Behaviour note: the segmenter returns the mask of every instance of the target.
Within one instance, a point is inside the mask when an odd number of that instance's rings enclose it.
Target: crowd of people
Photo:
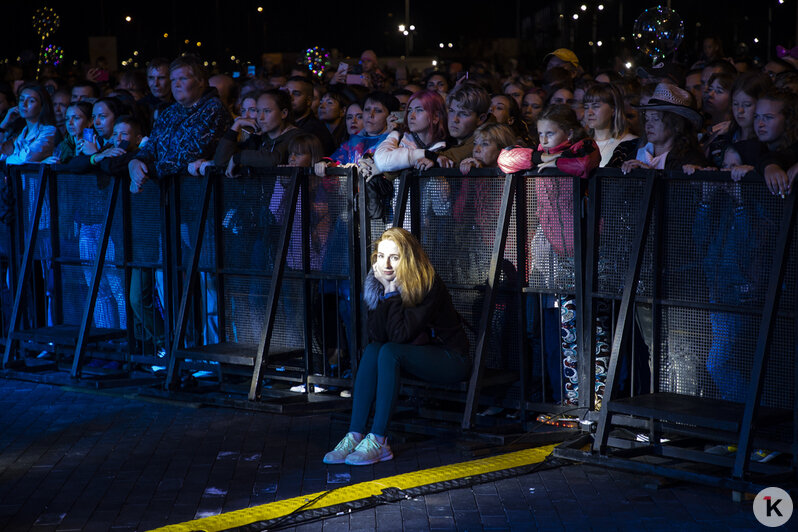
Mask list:
[[[585,72],[572,50],[552,50],[536,74],[499,76],[481,62],[467,70],[435,71],[398,80],[381,68],[375,52],[367,50],[360,57],[361,74],[353,77],[343,68],[314,77],[304,66],[235,80],[225,74],[207,75],[201,59],[191,55],[151,61],[143,72],[132,71],[116,76],[117,83],[82,80],[68,87],[57,78],[0,83],[0,159],[7,164],[48,163],[68,171],[129,175],[130,191],[139,192],[147,181],[182,174],[203,175],[213,166],[235,179],[244,167],[302,166],[315,169],[314,202],[321,203],[332,190],[322,177],[326,166],[356,165],[359,171],[388,183],[387,204],[393,196],[390,182],[406,169],[458,168],[464,176],[475,168],[499,168],[505,172],[551,168],[586,179],[596,167],[617,167],[626,173],[639,168],[683,170],[730,170],[730,181],[704,187],[694,233],[696,244],[704,249],[704,273],[712,302],[739,305],[751,299],[754,273],[744,259],[759,214],[736,183],[750,171],[760,175],[770,193],[784,197],[791,192],[798,167],[798,61],[788,56],[759,65],[726,59],[717,39],[707,38],[700,58],[692,66],[663,62],[622,75],[615,71]],[[538,179],[535,184],[536,203],[531,238],[531,269],[545,282],[556,286],[556,272],[574,256],[572,196],[556,179]],[[352,431],[327,458],[327,462],[368,463],[392,457],[384,437],[396,388],[376,389],[356,381]],[[424,258],[417,259],[425,272],[424,291],[411,297],[401,291],[383,257],[423,254],[406,234],[389,234],[380,241],[368,290],[377,292],[369,308],[380,309],[382,321],[403,307],[416,307],[433,292],[448,312],[451,302]],[[562,377],[562,370],[575,369],[575,358],[561,358],[576,330],[562,320],[575,303],[566,293],[544,299],[543,309],[562,309],[529,318],[544,321],[543,329],[562,330],[563,345],[545,341],[553,400],[565,404],[577,404],[577,380]],[[712,344],[706,367],[727,400],[742,400],[745,381],[730,357],[742,319],[728,312],[711,313]],[[467,183],[458,188],[439,183],[425,206],[435,216],[471,216],[477,225],[495,217],[498,206],[479,191],[480,184]],[[383,353],[394,360],[413,360],[424,353],[402,358],[390,344],[418,340],[380,323],[375,334],[381,344],[366,349],[364,367],[376,375]],[[456,366],[458,380],[468,374],[460,359],[467,349],[458,330],[445,363]],[[363,435],[370,405],[376,397],[390,406],[379,411],[374,435]],[[98,324],[118,327],[123,318],[109,309],[95,317]],[[86,248],[98,238],[96,220],[84,226]],[[280,196],[278,188],[264,201],[274,206],[274,218],[280,220]],[[311,260],[323,261],[322,241]],[[596,392],[600,399],[604,383],[597,373]],[[106,299],[120,290],[107,287]],[[327,211],[318,209],[317,224]]]

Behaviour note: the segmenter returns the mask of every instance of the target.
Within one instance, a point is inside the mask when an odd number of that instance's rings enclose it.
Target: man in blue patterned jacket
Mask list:
[[[206,74],[202,64],[196,56],[186,55],[174,60],[170,66],[171,91],[176,102],[159,114],[148,141],[128,166],[131,179],[131,192],[138,192],[145,181],[152,177],[160,178],[185,172],[189,163],[201,158],[212,159],[217,143],[233,121],[219,98],[216,89],[208,86]]]

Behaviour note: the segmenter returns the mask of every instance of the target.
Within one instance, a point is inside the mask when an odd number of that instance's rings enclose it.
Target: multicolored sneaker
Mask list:
[[[777,451],[773,451],[764,449],[755,449],[750,457],[751,461],[763,463],[769,462],[780,455],[781,453]]]
[[[358,441],[352,432],[349,432],[337,445],[334,449],[326,454],[323,459],[323,462],[327,464],[343,464],[349,454],[353,452],[358,445],[362,440]]]
[[[382,444],[378,442],[374,434],[370,433],[357,445],[354,451],[345,458],[345,463],[349,465],[367,465],[389,460],[393,459],[393,455],[387,441]]]

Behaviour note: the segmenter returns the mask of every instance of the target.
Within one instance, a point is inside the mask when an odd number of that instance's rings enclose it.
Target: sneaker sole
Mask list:
[[[348,459],[344,462],[348,465],[352,465],[356,466],[363,465],[371,465],[380,462],[391,460],[395,457],[393,455],[391,451],[391,453],[383,456],[378,459],[373,460],[365,462],[350,462]]]

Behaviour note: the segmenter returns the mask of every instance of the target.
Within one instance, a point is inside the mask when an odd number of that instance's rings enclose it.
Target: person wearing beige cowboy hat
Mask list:
[[[706,166],[707,162],[698,142],[697,133],[702,125],[702,118],[699,112],[695,109],[692,96],[689,92],[670,83],[660,83],[656,87],[652,96],[646,105],[637,106],[643,113],[640,145],[636,158],[623,162],[622,169],[625,174],[636,168],[667,169],[679,169],[689,173],[700,167]]]

